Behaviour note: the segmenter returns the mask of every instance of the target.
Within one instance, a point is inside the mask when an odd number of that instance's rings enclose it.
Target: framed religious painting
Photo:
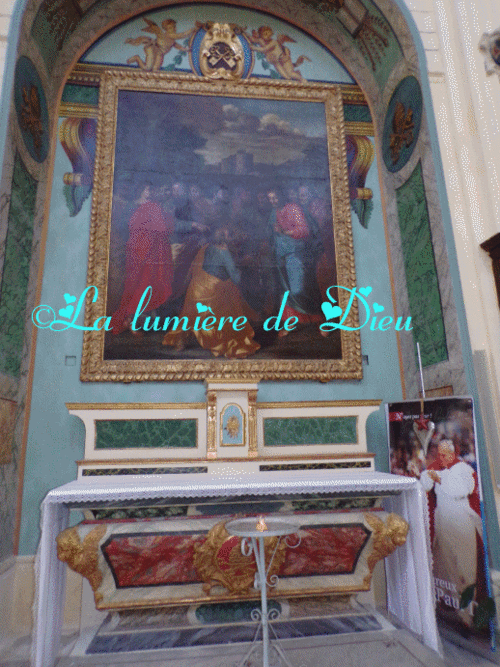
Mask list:
[[[362,378],[361,353],[356,302],[351,293],[356,284],[350,216],[348,180],[341,92],[337,86],[290,81],[213,81],[189,75],[116,71],[107,71],[101,79],[85,322],[81,380],[89,381],[199,380],[209,378],[283,380],[305,379],[322,380]]]

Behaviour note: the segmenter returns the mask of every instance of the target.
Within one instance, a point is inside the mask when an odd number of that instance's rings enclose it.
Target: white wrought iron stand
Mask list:
[[[269,622],[272,612],[268,612],[267,599],[267,586],[276,587],[278,580],[277,574],[267,580],[273,559],[281,539],[284,538],[289,548],[296,548],[300,543],[300,536],[294,544],[287,541],[289,536],[298,532],[298,527],[283,521],[277,517],[265,517],[265,528],[257,528],[258,521],[255,517],[251,518],[237,519],[228,522],[225,527],[229,534],[242,538],[241,547],[243,555],[249,556],[253,553],[256,561],[257,571],[255,582],[255,587],[261,590],[261,612],[256,609],[252,612],[252,618],[260,620],[252,644],[240,664],[244,665],[256,647],[256,641],[260,627],[262,627],[262,637],[263,667],[269,667],[269,649],[270,645],[269,632],[270,626],[274,635],[273,646],[284,664],[288,667],[293,667],[286,657],[275,632]],[[265,556],[265,537],[277,537],[278,541],[266,569]]]

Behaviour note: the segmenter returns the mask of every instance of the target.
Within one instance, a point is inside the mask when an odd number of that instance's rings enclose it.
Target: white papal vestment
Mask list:
[[[430,491],[433,487],[436,494],[436,506],[434,514],[434,526],[435,530],[433,546],[434,568],[435,577],[451,583],[450,591],[454,600],[459,600],[461,592],[467,587],[477,582],[477,553],[476,530],[482,538],[481,517],[469,506],[469,495],[474,492],[475,482],[473,469],[462,460],[449,467],[435,472],[439,475],[441,483],[434,482],[427,471],[422,472],[420,480],[425,490]]]

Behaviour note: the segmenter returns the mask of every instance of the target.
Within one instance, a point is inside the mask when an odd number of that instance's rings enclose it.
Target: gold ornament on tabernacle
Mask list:
[[[248,437],[249,443],[248,454],[249,458],[254,458],[258,455],[257,432],[257,408],[256,406],[257,390],[250,390],[248,393]]]
[[[207,394],[207,459],[212,458],[217,458],[216,437],[216,392],[212,391],[208,391]]]
[[[228,433],[231,438],[235,438],[238,434],[240,423],[237,417],[235,416],[230,416],[227,421],[226,428],[226,429]]]

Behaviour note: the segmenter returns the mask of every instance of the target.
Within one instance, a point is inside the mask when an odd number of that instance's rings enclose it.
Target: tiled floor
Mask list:
[[[283,640],[283,644],[288,660],[295,667],[494,667],[495,663],[463,650],[447,641],[443,640],[444,662],[438,655],[422,646],[411,634],[403,630],[394,629],[374,632],[354,633],[347,635]],[[163,650],[81,657],[74,657],[76,637],[66,639],[57,667],[242,667],[241,662],[244,651],[234,643],[225,646],[184,649]],[[14,647],[0,658],[0,667],[29,667],[30,641],[28,637],[17,641]],[[244,667],[258,667],[261,661],[258,649]]]
[[[80,635],[66,638],[57,663],[59,667],[261,667],[262,651],[260,641],[253,643],[258,625],[252,620],[255,604],[228,603],[222,604],[126,611],[108,614],[100,624]],[[463,650],[447,641],[443,642],[445,660],[424,646],[394,619],[368,605],[345,598],[325,597],[271,600],[270,607],[275,619],[272,624],[273,635],[278,637],[287,659],[293,667],[492,667],[495,663]],[[29,667],[30,638],[22,638],[0,660],[0,667]],[[272,650],[269,657],[276,658],[276,653]]]

